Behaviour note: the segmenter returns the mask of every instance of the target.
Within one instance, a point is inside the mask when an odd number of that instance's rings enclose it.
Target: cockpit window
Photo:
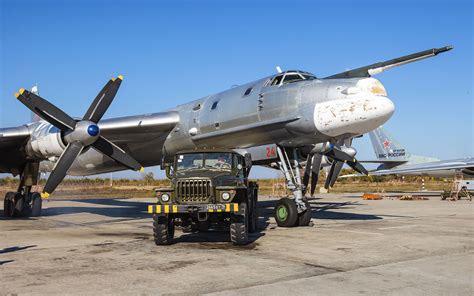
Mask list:
[[[304,78],[300,75],[296,73],[292,73],[290,74],[286,74],[283,81],[283,84],[286,84],[302,80],[304,80]]]
[[[278,86],[280,83],[283,77],[283,75],[279,75],[275,77],[272,81],[270,85],[273,86]]]
[[[310,73],[301,71],[296,71],[290,70],[292,71],[287,71],[281,74],[279,74],[272,79],[265,82],[264,86],[278,86],[282,84],[286,84],[303,80],[310,80],[317,79],[315,78],[317,77]]]

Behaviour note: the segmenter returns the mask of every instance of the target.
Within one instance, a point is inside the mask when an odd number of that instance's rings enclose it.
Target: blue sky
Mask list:
[[[473,1],[319,1],[119,1],[14,1],[0,0],[0,57],[0,127],[20,125],[29,121],[30,112],[14,98],[13,93],[21,87],[30,87],[37,83],[43,96],[70,114],[81,117],[96,94],[111,76],[124,74],[124,82],[105,118],[155,112],[243,83],[274,73],[276,64],[285,69],[301,69],[323,76],[422,50],[452,44],[455,48],[450,52],[434,58],[386,71],[377,77],[385,86],[396,107],[396,112],[385,126],[413,153],[448,159],[473,155]],[[367,136],[354,142],[360,159],[373,158],[373,153]],[[277,176],[274,172],[258,169],[253,174],[258,177]],[[159,169],[147,169],[159,174]]]

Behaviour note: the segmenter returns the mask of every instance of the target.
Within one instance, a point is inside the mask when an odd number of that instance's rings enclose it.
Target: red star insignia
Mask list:
[[[384,149],[388,149],[390,147],[391,141],[390,141],[386,139],[383,143]]]

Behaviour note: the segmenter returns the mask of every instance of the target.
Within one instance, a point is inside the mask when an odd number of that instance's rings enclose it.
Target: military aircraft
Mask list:
[[[380,163],[376,170],[368,172],[371,175],[418,175],[438,177],[452,177],[457,174],[461,174],[465,177],[474,177],[474,157],[445,160],[440,160],[436,158],[414,155],[410,153],[382,127],[380,127],[368,133],[369,134],[377,159],[369,161],[363,160],[359,162],[365,162]]]
[[[17,99],[42,119],[25,125],[0,129],[0,173],[9,173],[21,176],[17,192],[8,192],[5,197],[4,207],[6,216],[40,215],[42,198],[47,198],[55,189],[66,175],[89,175],[127,169],[140,170],[147,166],[161,165],[162,169],[171,167],[173,156],[181,151],[197,149],[239,149],[243,151],[255,147],[274,144],[274,149],[269,149],[262,159],[252,158],[256,165],[273,162],[277,158],[279,167],[284,173],[294,201],[290,206],[296,207],[299,216],[309,210],[303,196],[310,180],[316,182],[322,162],[328,159],[332,162],[326,186],[333,186],[344,162],[362,174],[368,172],[355,158],[356,151],[351,145],[352,138],[371,131],[387,121],[393,113],[395,108],[382,83],[371,77],[387,69],[434,56],[450,50],[451,46],[427,50],[322,78],[303,71],[286,71],[235,87],[222,92],[204,97],[164,112],[108,119],[101,119],[115,96],[123,79],[121,75],[108,81],[81,118],[72,117],[37,94],[24,89],[15,94]],[[39,169],[51,172],[41,194],[32,191],[32,186],[37,184]],[[306,158],[307,168],[302,178],[298,159]]]

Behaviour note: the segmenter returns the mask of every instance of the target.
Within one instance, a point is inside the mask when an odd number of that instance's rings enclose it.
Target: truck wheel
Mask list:
[[[174,236],[174,219],[164,216],[153,215],[153,228],[154,240],[156,245],[168,245],[172,244]]]
[[[275,210],[275,219],[278,226],[283,227],[294,227],[298,220],[298,213],[296,205],[294,200],[287,198],[283,198],[278,201],[277,207],[276,205]]]
[[[251,206],[251,214],[249,218],[249,232],[252,233],[256,232],[258,229],[258,210],[256,190],[254,190],[252,195]]]
[[[304,212],[298,215],[297,226],[307,226],[310,224],[312,216],[311,206],[307,200],[304,200],[307,210]]]
[[[231,222],[230,228],[230,232],[231,242],[235,245],[244,245],[248,243],[248,223],[249,218],[247,214],[246,216],[247,210],[245,209],[243,215],[234,217],[234,221]]]

